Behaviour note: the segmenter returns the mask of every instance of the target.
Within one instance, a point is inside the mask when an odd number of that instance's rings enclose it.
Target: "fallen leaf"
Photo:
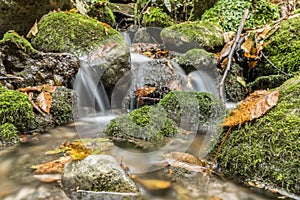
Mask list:
[[[68,157],[61,157],[58,159],[39,165],[33,166],[30,168],[36,169],[35,172],[35,173],[44,174],[58,173],[62,173],[64,166],[64,165],[72,160],[70,156],[66,156]]]
[[[36,36],[36,35],[38,32],[37,19],[34,24],[31,28],[27,35],[26,36],[27,38],[31,38],[35,36]]]
[[[57,87],[52,85],[46,84],[42,85],[43,88],[42,89],[43,91],[51,93],[54,93]]]
[[[86,157],[92,153],[85,147],[85,146],[83,142],[79,141],[75,141],[70,143],[67,142],[62,144],[61,148],[65,150],[71,157],[74,160],[81,160],[85,158]]]
[[[38,106],[45,112],[48,114],[50,113],[50,110],[52,102],[52,97],[50,93],[48,92],[41,92],[37,97]]]
[[[131,178],[136,182],[140,184],[145,188],[148,190],[160,190],[167,189],[171,186],[171,182],[169,181],[153,179],[142,179],[134,175],[132,175]]]
[[[46,183],[57,182],[61,181],[61,174],[43,174],[39,175],[33,175],[33,177],[41,181]]]
[[[156,87],[149,87],[143,86],[145,87],[138,88],[136,91],[137,100],[140,105],[144,105],[144,103],[142,99],[142,97],[146,97],[150,94],[154,92],[156,89]]]
[[[271,92],[264,90],[257,90],[251,94],[235,109],[231,111],[230,116],[226,118],[223,124],[225,126],[231,127],[234,126],[245,123],[245,122],[250,121],[259,117],[260,117],[266,113],[266,112],[277,104],[279,93],[279,91],[275,91]]]

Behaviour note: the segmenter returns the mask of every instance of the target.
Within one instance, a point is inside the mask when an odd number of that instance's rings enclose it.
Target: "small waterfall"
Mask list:
[[[78,92],[78,103],[80,108],[87,108],[90,110],[97,111],[97,112],[106,110],[111,107],[110,106],[108,97],[102,82],[99,75],[95,73],[90,64],[85,58],[81,58],[80,61],[80,68],[76,76],[75,80],[73,84],[73,88]]]

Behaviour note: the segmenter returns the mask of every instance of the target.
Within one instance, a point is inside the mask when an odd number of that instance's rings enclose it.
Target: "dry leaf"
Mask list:
[[[43,88],[42,89],[43,91],[51,93],[54,93],[56,89],[56,86],[51,85],[47,84],[42,85]]]
[[[230,116],[226,118],[223,124],[225,126],[231,127],[237,125],[242,124],[248,121],[250,121],[256,118],[260,117],[266,113],[266,112],[277,104],[279,93],[279,91],[275,91],[271,92],[264,90],[258,90],[249,95],[238,107],[238,108],[232,111],[231,110]]]
[[[149,190],[160,190],[167,189],[171,186],[171,182],[163,180],[151,179],[142,179],[134,175],[132,175],[131,178],[135,181],[140,184],[145,188]]]
[[[234,41],[235,40],[230,40],[232,41],[227,42],[224,46],[220,53],[219,57],[219,61],[217,62],[222,62],[229,54],[233,45]]]
[[[70,143],[67,142],[62,144],[61,148],[65,150],[71,157],[73,160],[81,160],[85,158],[86,157],[92,153],[85,147],[85,146],[83,142],[79,141],[75,141]]]
[[[50,110],[52,102],[52,97],[50,93],[48,92],[41,92],[37,97],[38,106],[45,112],[48,114],[50,113]]]
[[[35,36],[36,36],[36,35],[38,32],[37,19],[34,24],[31,28],[27,35],[26,36],[27,38],[31,38]]]
[[[66,156],[68,157],[61,157],[58,159],[52,161],[40,165],[30,167],[37,170],[34,171],[36,172],[34,173],[44,174],[57,173],[61,173],[63,171],[64,165],[72,160],[70,156]]]
[[[61,181],[61,174],[43,174],[39,175],[34,175],[33,177],[43,182],[48,183],[57,182]]]
[[[33,86],[33,87],[19,88],[18,87],[17,91],[24,92],[37,91],[41,92],[43,88],[43,86]]]
[[[156,87],[149,87],[143,86],[145,87],[142,87],[136,90],[136,92],[137,100],[140,105],[144,105],[144,103],[142,99],[142,97],[145,97],[152,93],[156,90]]]

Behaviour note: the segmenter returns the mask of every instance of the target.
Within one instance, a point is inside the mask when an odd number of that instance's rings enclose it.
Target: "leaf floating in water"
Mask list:
[[[154,179],[142,179],[136,176],[132,175],[131,178],[138,183],[148,190],[162,190],[167,189],[171,186],[171,182],[169,181]]]
[[[83,142],[79,141],[73,141],[75,142],[67,143],[63,143],[62,148],[70,155],[73,160],[81,160],[90,155],[91,153],[85,146]]]
[[[238,108],[232,111],[231,110],[230,116],[226,118],[223,124],[225,126],[231,127],[237,125],[242,124],[248,121],[250,121],[256,118],[260,117],[266,113],[266,112],[277,104],[279,93],[279,91],[275,91],[271,92],[264,90],[258,90],[249,95],[238,107]]]
[[[68,157],[61,157],[58,159],[39,165],[33,166],[30,168],[36,169],[35,172],[35,173],[44,174],[57,173],[61,173],[63,171],[64,165],[72,160],[71,157],[67,156]]]
[[[37,97],[38,106],[45,112],[48,114],[50,113],[50,110],[52,102],[52,97],[50,93],[48,92],[41,92]]]

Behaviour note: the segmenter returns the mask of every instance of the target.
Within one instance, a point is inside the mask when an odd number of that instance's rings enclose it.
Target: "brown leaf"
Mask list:
[[[58,159],[40,165],[34,166],[31,167],[35,169],[35,173],[43,174],[58,173],[62,173],[64,166],[64,165],[72,160],[70,156],[66,156],[68,157],[61,157]]]
[[[40,175],[34,175],[33,177],[41,181],[42,182],[48,183],[57,182],[61,181],[61,174],[42,174]]]
[[[222,62],[229,54],[233,44],[234,40],[230,40],[232,41],[227,42],[224,46],[220,53],[219,57],[219,61],[217,62]]]
[[[16,90],[19,91],[24,92],[37,91],[41,92],[43,88],[43,86],[33,86],[33,87],[19,88]]]
[[[169,188],[171,186],[171,182],[169,181],[153,179],[142,179],[134,175],[132,175],[131,178],[135,181],[140,184],[145,188],[149,190],[161,190]]]
[[[50,113],[50,110],[52,102],[52,97],[50,93],[48,92],[41,92],[37,97],[38,106],[45,112],[48,114]]]
[[[156,87],[149,87],[143,86],[145,87],[138,88],[136,91],[137,100],[140,105],[144,105],[144,103],[142,99],[142,97],[145,97],[152,93],[156,90]]]
[[[228,126],[230,127],[241,124],[254,119],[260,117],[266,113],[266,112],[277,104],[279,93],[279,91],[275,91],[271,92],[264,90],[258,90],[249,95],[238,107],[238,108],[232,111],[231,110],[230,116],[226,118],[223,124],[224,126]]]
[[[38,32],[37,19],[34,24],[31,28],[27,35],[26,36],[27,38],[31,38],[35,36]]]
[[[47,84],[42,85],[43,88],[42,89],[43,91],[51,93],[54,93],[56,89],[56,86],[51,85]]]

